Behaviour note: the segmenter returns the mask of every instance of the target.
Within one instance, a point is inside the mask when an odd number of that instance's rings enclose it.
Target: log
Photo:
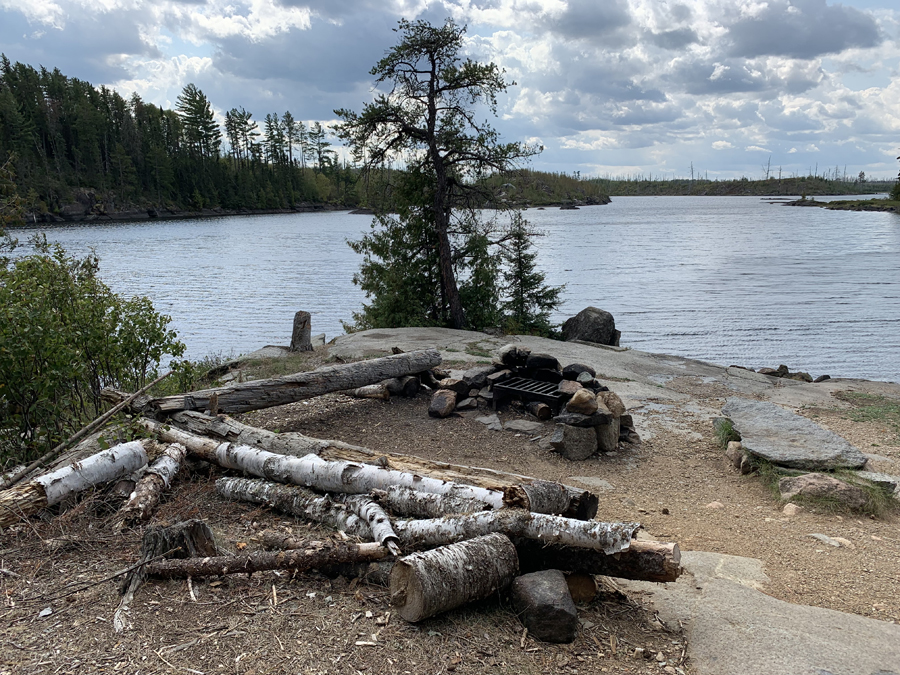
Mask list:
[[[527,412],[542,421],[549,421],[553,415],[553,411],[547,404],[539,402],[528,402],[525,407]]]
[[[388,556],[388,550],[377,543],[365,543],[361,544],[309,542],[305,548],[274,552],[257,551],[249,554],[191,558],[180,560],[163,560],[151,563],[146,567],[147,575],[167,579],[257,572],[276,569],[301,572],[342,563],[378,560]]]
[[[293,323],[292,337],[290,347],[290,351],[313,351],[311,339],[311,313],[304,311],[298,311],[295,315]]]
[[[152,399],[150,404],[153,409],[163,413],[170,413],[182,410],[203,410],[208,408],[210,395],[218,395],[218,410],[227,413],[243,412],[295,402],[333,392],[352,389],[380,382],[386,379],[415,374],[433,367],[441,362],[439,351],[431,349],[401,354],[353,363],[322,367],[311,372],[303,372],[276,378],[234,384],[217,388]]]
[[[633,541],[628,549],[611,555],[604,554],[579,548],[553,545],[548,546],[536,541],[522,540],[516,543],[522,574],[545,569],[558,569],[562,571],[602,575],[634,580],[658,582],[673,582],[679,577],[683,570],[680,564],[680,549],[677,543]]]
[[[502,534],[492,534],[486,536],[407,556],[397,561],[392,569],[390,583],[391,603],[396,606],[401,617],[410,622],[416,622],[474,601],[488,597],[508,587],[519,571],[515,548],[510,540]]]
[[[478,500],[459,498],[452,495],[436,495],[422,492],[405,487],[397,486],[392,486],[385,490],[372,490],[372,496],[394,513],[415,518],[438,518],[446,515],[474,513],[492,508],[486,503]]]
[[[353,495],[351,496],[342,496],[341,500],[352,512],[369,525],[374,541],[387,548],[393,556],[400,555],[399,540],[393,529],[389,518],[382,508],[370,497],[361,495]]]
[[[396,453],[380,454],[366,448],[337,441],[311,438],[295,432],[278,434],[244,424],[226,416],[212,418],[195,412],[185,411],[173,415],[170,422],[195,434],[211,436],[219,439],[257,447],[276,453],[298,456],[314,453],[327,460],[341,460],[375,465],[437,479],[471,485],[497,491],[510,491],[510,497],[519,500],[517,505],[536,512],[557,513],[582,520],[591,520],[596,514],[599,501],[597,496],[583,489],[541,481],[540,493],[528,489],[528,485],[540,481],[536,478],[488,469],[449,464]],[[167,426],[142,419],[141,424],[159,436]],[[185,442],[183,437],[171,433],[159,437],[169,442]],[[562,492],[568,496],[568,508],[561,510],[545,510],[561,508],[563,502]],[[217,444],[209,442],[209,449],[213,452]],[[551,489],[560,492],[554,496],[548,486],[558,486]],[[530,503],[540,495],[539,503]]]
[[[356,398],[366,398],[384,400],[388,400],[391,394],[386,386],[381,383],[369,385],[345,392],[349,395]]]
[[[0,492],[0,527],[8,526],[47,507],[58,503],[70,495],[100,484],[115,481],[136,471],[147,463],[147,455],[142,441],[134,441],[118,445],[83,460],[36,478],[25,484]]]
[[[381,383],[386,387],[390,395],[395,396],[402,396],[408,398],[414,397],[421,388],[421,384],[419,377],[410,375],[398,378],[392,378]]]
[[[143,477],[139,480],[125,505],[120,510],[120,528],[146,521],[153,515],[160,501],[162,493],[170,487],[172,480],[179,470],[187,452],[183,445],[175,443],[166,447],[163,452],[149,468]]]
[[[504,509],[496,511],[484,511],[470,514],[423,520],[397,521],[393,523],[394,530],[404,548],[430,548],[499,531],[511,537],[520,537],[539,540],[543,542],[578,546],[611,554],[628,548],[635,533],[641,526],[636,523],[607,523],[592,521],[588,522],[556,516],[533,513],[520,509]],[[318,497],[300,487],[274,484],[252,479],[230,478],[216,481],[217,493],[228,498],[245,500],[269,505],[291,514],[321,522],[322,505],[327,505],[327,497]],[[356,529],[351,533],[371,539],[371,533],[364,535],[364,530]]]

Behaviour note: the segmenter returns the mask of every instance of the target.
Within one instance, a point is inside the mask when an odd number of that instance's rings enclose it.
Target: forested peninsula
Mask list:
[[[224,113],[224,123],[214,114],[212,102],[193,83],[185,86],[172,111],[144,101],[135,93],[128,100],[116,91],[65,75],[58,70],[13,63],[4,54],[0,59],[0,160],[9,159],[16,186],[30,222],[73,221],[99,219],[147,219],[206,214],[364,208],[390,210],[389,173],[397,169],[384,168],[384,176],[368,174],[363,180],[359,168],[342,160],[329,140],[331,132],[319,122],[298,121],[289,111],[265,114],[259,123],[250,111],[236,107]],[[601,186],[566,175],[521,170],[497,183],[500,202],[528,206],[608,202]]]

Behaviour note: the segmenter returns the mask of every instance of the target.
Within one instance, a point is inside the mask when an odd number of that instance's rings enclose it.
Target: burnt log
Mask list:
[[[523,573],[547,569],[558,569],[564,571],[608,576],[634,580],[658,582],[674,582],[682,572],[680,549],[677,543],[633,541],[626,550],[607,555],[602,552],[576,547],[553,545],[545,545],[540,542],[522,539],[516,545]]]

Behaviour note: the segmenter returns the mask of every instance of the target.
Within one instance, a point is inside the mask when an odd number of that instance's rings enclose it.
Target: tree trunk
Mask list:
[[[290,347],[290,351],[313,351],[313,347],[311,341],[311,313],[304,311],[298,311],[294,316],[292,336]]]
[[[38,477],[33,480],[0,493],[0,527],[5,527],[44,508],[58,503],[70,495],[100,484],[115,481],[136,471],[147,463],[147,455],[142,442],[132,441],[98,453],[84,460]]]
[[[556,516],[532,513],[519,509],[504,509],[425,520],[395,521],[392,526],[404,548],[429,548],[497,532],[510,536],[539,540],[547,544],[565,544],[612,553],[628,549],[634,534],[641,525],[634,523],[618,523],[588,522]],[[268,483],[251,479],[230,478],[217,480],[217,490],[222,496],[267,504],[292,514],[320,521],[321,505],[332,503],[327,497],[318,498],[302,488]]]
[[[489,510],[490,506],[484,502],[477,500],[458,498],[452,495],[436,495],[422,492],[405,487],[393,486],[385,490],[372,490],[372,496],[394,513],[413,518],[438,518],[446,515],[457,514],[466,514]]]
[[[502,534],[491,534],[486,536],[411,555],[396,561],[391,573],[391,604],[396,606],[401,617],[410,622],[416,622],[473,601],[485,598],[506,588],[518,574],[518,562],[515,548],[510,540]]]
[[[170,413],[182,410],[208,410],[210,395],[218,395],[218,410],[228,413],[243,412],[295,402],[333,392],[357,388],[391,378],[414,374],[431,368],[441,363],[440,352],[432,349],[412,352],[353,363],[322,367],[316,370],[271,379],[254,381],[153,399],[149,402],[153,409],[165,413]]]
[[[120,509],[121,526],[128,526],[149,520],[155,511],[161,498],[162,492],[169,488],[172,480],[179,470],[187,452],[183,445],[175,443],[168,446],[147,471],[137,484],[127,503]]]
[[[602,575],[642,581],[663,582],[674,582],[683,571],[680,564],[680,547],[675,543],[633,541],[628,549],[611,555],[579,548],[553,545],[549,546],[537,541],[521,540],[516,545],[523,574],[544,569],[558,569],[563,571]]]
[[[386,557],[388,553],[387,549],[376,543],[361,544],[309,542],[306,548],[274,552],[255,552],[248,554],[211,557],[198,557],[179,560],[164,560],[151,563],[146,567],[147,575],[166,579],[256,572],[277,569],[301,572],[341,563],[376,560]]]

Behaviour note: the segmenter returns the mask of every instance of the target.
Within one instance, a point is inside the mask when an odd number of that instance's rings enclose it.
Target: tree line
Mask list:
[[[225,112],[224,135],[206,95],[192,83],[184,87],[172,111],[144,101],[135,93],[128,100],[113,90],[62,74],[58,69],[36,68],[0,56],[0,158],[10,158],[18,190],[29,211],[53,213],[76,198],[78,192],[89,191],[109,210],[127,210],[130,206],[182,209],[214,208],[287,209],[304,202],[355,205],[359,200],[355,190],[356,172],[338,161],[325,129],[318,121],[308,125],[294,118],[290,112],[266,114],[261,126],[250,112],[238,107]]]

